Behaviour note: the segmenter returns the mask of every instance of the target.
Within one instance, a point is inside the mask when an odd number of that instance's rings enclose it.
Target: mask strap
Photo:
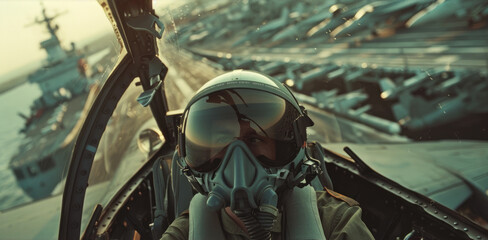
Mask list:
[[[187,178],[192,187],[198,192],[202,194],[206,194],[206,193],[200,183],[193,174],[191,170],[191,169],[187,166],[183,168],[182,171]]]
[[[286,183],[282,185],[278,188],[276,192],[282,193],[287,189],[292,189],[295,187],[301,188],[310,184],[315,177],[322,173],[322,169],[319,160],[312,159],[305,155],[303,160],[296,164],[292,163],[289,174],[288,174],[286,179]],[[306,151],[304,148],[300,151]]]

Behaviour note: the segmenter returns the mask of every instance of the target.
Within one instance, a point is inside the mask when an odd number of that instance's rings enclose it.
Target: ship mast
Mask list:
[[[59,26],[52,21],[66,12],[55,14],[51,16],[47,14],[45,6],[41,3],[42,9],[42,17],[36,17],[32,24],[41,25],[45,26],[50,35],[48,39],[40,42],[40,47],[45,50],[47,54],[47,58],[43,60],[42,67],[29,75],[28,82],[37,84],[42,92],[42,96],[34,102],[32,109],[36,111],[40,109],[53,107],[69,99],[86,91],[88,82],[86,77],[85,68],[84,55],[76,52],[74,43],[71,44],[72,48],[68,50],[62,48],[61,43],[57,35]]]
[[[56,33],[60,27],[58,25],[53,23],[53,20],[66,12],[56,14],[52,16],[48,16],[46,9],[43,3],[41,1],[42,11],[42,19],[36,18],[33,24],[40,24],[40,25],[44,24],[50,34],[50,38],[41,42],[40,44],[41,48],[45,49],[48,56],[47,61],[44,65],[49,66],[57,63],[61,61],[67,57],[67,53],[62,47],[59,39]]]
[[[56,34],[59,28],[58,25],[52,26],[52,20],[61,15],[62,14],[58,14],[52,17],[48,17],[46,13],[46,10],[43,4],[42,3],[43,10],[42,8],[42,13],[43,19],[41,20],[37,20],[36,18],[36,23],[40,24],[45,23],[46,23],[46,27],[48,30],[52,38],[56,39],[58,42],[59,44],[59,39]]]

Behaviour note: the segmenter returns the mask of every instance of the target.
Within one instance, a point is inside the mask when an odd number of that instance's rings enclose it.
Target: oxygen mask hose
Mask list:
[[[259,207],[259,210],[256,217],[261,226],[265,231],[270,232],[273,226],[276,221],[278,213],[278,209],[275,207],[271,205],[263,205]]]
[[[259,222],[264,229],[269,232],[272,228],[275,222],[278,215],[278,211],[277,206],[278,197],[275,191],[270,187],[266,187],[263,191],[260,198],[260,203],[259,210],[257,213],[257,218]]]
[[[276,194],[271,188],[267,188],[262,195],[261,204],[257,209],[252,209],[247,202],[245,198],[235,198],[241,200],[235,206],[239,207],[233,211],[239,219],[243,222],[248,232],[250,239],[254,240],[263,239],[271,239],[271,230],[275,222],[278,215],[278,209],[273,205],[276,205]]]
[[[267,222],[274,217],[270,216],[261,216],[260,218],[260,215],[265,215],[269,213],[258,213],[258,217],[254,216],[253,211],[250,209],[247,210],[235,210],[234,212],[244,224],[245,225],[251,240],[259,240],[263,239],[270,240],[271,238],[271,233],[269,230],[265,230],[265,228],[267,228],[271,229],[272,225],[269,227],[262,226],[257,218],[266,219]],[[272,224],[273,220],[271,220]]]

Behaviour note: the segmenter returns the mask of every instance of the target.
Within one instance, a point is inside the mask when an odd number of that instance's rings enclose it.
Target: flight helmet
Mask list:
[[[212,79],[201,87],[190,100],[183,113],[181,124],[179,128],[178,147],[179,158],[178,163],[194,188],[202,194],[218,196],[219,200],[214,203],[208,202],[209,206],[219,208],[230,204],[232,208],[236,208],[234,199],[241,197],[247,199],[251,207],[258,207],[262,201],[263,191],[271,189],[275,193],[276,189],[283,185],[290,166],[294,166],[305,157],[306,135],[306,127],[314,125],[305,110],[298,102],[290,90],[280,82],[269,76],[248,70],[235,70]]]

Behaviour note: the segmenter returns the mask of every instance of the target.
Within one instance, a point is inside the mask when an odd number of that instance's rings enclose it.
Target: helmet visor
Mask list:
[[[203,172],[216,169],[224,156],[226,148],[232,141],[239,140],[243,141],[264,166],[273,167],[285,165],[295,157],[300,147],[296,145],[293,123],[301,114],[289,103],[282,98],[267,92],[250,89],[230,89],[215,92],[200,99],[191,105],[186,115],[184,132],[185,138],[185,160],[192,169]]]

